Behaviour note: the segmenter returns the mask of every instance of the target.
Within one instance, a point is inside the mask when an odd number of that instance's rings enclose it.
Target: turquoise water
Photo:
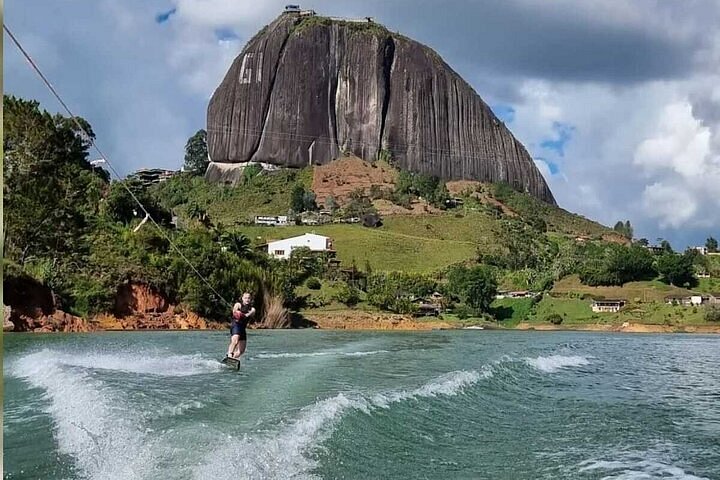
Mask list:
[[[13,479],[68,479],[370,478],[587,479],[720,479],[720,337],[674,335],[613,335],[592,333],[453,331],[398,333],[304,331],[250,332],[248,354],[239,373],[216,362],[226,349],[227,335],[219,332],[108,333],[85,335],[6,335],[4,361],[4,476]]]

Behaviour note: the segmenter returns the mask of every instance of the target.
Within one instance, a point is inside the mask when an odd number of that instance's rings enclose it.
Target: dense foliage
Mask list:
[[[603,285],[622,285],[627,282],[652,279],[656,276],[653,256],[647,249],[637,245],[627,247],[619,245],[611,245],[604,251],[602,256],[587,263],[580,273],[581,282],[592,286]]]
[[[393,198],[398,200],[398,203],[409,203],[409,199],[413,196],[423,198],[429,203],[438,207],[444,208],[449,197],[449,193],[445,184],[442,180],[435,176],[409,172],[402,169],[398,174],[395,191],[395,195]]]
[[[184,170],[194,175],[204,175],[207,169],[209,162],[207,143],[207,133],[205,130],[201,129],[188,139],[185,147]]]
[[[473,309],[475,315],[490,311],[490,306],[497,292],[497,283],[494,274],[491,269],[485,266],[479,265],[470,268],[461,266],[450,269],[447,275],[447,283],[445,289],[449,297],[455,301],[459,301]]]
[[[715,305],[711,305],[706,307],[704,318],[706,321],[715,322],[720,322],[720,306]]]
[[[714,253],[718,252],[718,240],[713,237],[709,237],[706,241],[705,246],[710,253]]]
[[[663,254],[657,261],[657,271],[662,276],[663,280],[672,285],[679,286],[692,286],[696,281],[694,274],[694,266],[693,262],[694,254],[687,251],[684,255],[679,255],[668,253]]]
[[[89,142],[71,119],[41,111],[38,103],[4,96],[4,219],[5,223],[4,262],[19,274],[28,274],[53,289],[63,309],[82,316],[112,310],[115,296],[119,286],[128,281],[146,283],[168,296],[171,301],[184,303],[199,314],[212,318],[222,318],[228,309],[179,254],[178,249],[225,299],[232,302],[246,289],[258,294],[257,302],[261,308],[266,295],[283,295],[284,283],[283,267],[272,268],[268,259],[253,252],[247,238],[230,229],[215,225],[178,231],[170,225],[172,208],[187,201],[195,185],[203,179],[184,176],[176,181],[168,181],[165,189],[146,189],[127,181],[109,183],[108,175],[88,162]],[[150,221],[134,232],[144,215],[128,189],[143,203],[160,226],[160,231]],[[188,143],[188,153],[197,160],[201,135],[199,131]],[[80,118],[81,125],[92,135],[92,128]],[[197,208],[200,217],[207,218],[199,204]],[[174,242],[178,250],[172,248],[169,241]]]
[[[629,220],[627,220],[623,223],[622,221],[618,221],[615,225],[613,229],[620,234],[629,239],[633,239],[634,230]]]

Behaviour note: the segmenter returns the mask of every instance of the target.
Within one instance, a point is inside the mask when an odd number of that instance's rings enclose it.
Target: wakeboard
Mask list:
[[[236,370],[240,370],[240,359],[238,359],[231,357],[226,356],[226,357],[221,360],[221,363],[225,364],[232,368]]]

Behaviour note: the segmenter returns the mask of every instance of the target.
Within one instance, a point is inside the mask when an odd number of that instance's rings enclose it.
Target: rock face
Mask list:
[[[57,308],[57,303],[53,292],[47,287],[28,277],[12,277],[3,279],[4,299],[9,306],[5,310],[4,331],[35,332],[82,332],[93,331],[95,327],[84,319],[65,312]]]
[[[321,17],[284,13],[250,40],[233,64],[212,97],[208,109],[208,145],[211,162],[206,177],[210,180],[228,179],[228,166],[256,162],[291,167],[328,164],[344,153],[352,153],[366,160],[390,156],[394,165],[411,171],[435,175],[447,180],[465,179],[497,182],[504,181],[549,203],[555,203],[552,193],[528,153],[471,87],[428,47],[387,30],[376,23],[336,21]]]
[[[10,306],[4,305],[3,306],[4,319],[3,330],[4,332],[9,331],[13,331],[15,327],[13,323],[10,319],[10,318],[12,314],[12,310]]]
[[[167,298],[147,285],[140,283],[127,283],[118,288],[115,299],[115,310],[110,314],[100,314],[89,320],[65,312],[61,310],[51,289],[29,277],[5,277],[3,282],[4,294],[4,331],[29,332],[86,332],[98,330],[108,330],[175,329],[187,330],[192,329],[227,328],[226,324],[209,322],[192,312],[171,305]]]

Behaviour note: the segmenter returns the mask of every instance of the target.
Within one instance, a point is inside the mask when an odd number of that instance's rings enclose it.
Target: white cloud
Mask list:
[[[239,54],[243,43],[239,40],[219,40],[216,36],[213,28],[195,25],[181,21],[171,25],[173,37],[167,47],[167,64],[173,71],[177,72],[179,81],[190,93],[200,95],[203,99],[208,100],[221,81],[233,60]]]
[[[698,236],[709,234],[708,230],[720,228],[720,171],[718,150],[715,145],[720,129],[694,116],[689,96],[696,91],[697,101],[707,105],[707,99],[715,93],[714,89],[699,90],[698,79],[652,82],[624,87],[593,84],[562,83],[533,80],[524,82],[519,88],[521,98],[515,107],[515,118],[511,129],[536,157],[542,157],[558,165],[562,174],[546,177],[560,205],[609,225],[619,220],[630,219],[639,235],[654,238],[661,229],[668,238],[677,238],[693,229]],[[539,147],[544,140],[556,138],[555,121],[575,127],[562,155]],[[720,125],[720,109],[707,114],[717,114],[717,125]]]
[[[710,130],[693,117],[692,108],[689,102],[676,102],[668,105],[664,108],[658,122],[657,129],[653,137],[645,140],[638,146],[634,156],[634,163],[641,166],[647,171],[653,173],[668,169],[688,178],[698,177],[709,173],[712,168],[710,161]]]
[[[547,182],[552,176],[552,174],[548,165],[547,162],[539,159],[535,159],[534,162],[536,167],[537,167],[541,174],[545,179]]]
[[[202,27],[215,28],[226,26],[237,26],[241,24],[256,23],[271,14],[278,11],[277,5],[267,1],[247,0],[236,0],[232,1],[222,0],[177,0],[177,17],[193,25]]]
[[[659,183],[655,183],[645,187],[643,194],[643,207],[648,215],[658,219],[662,228],[669,227],[678,228],[691,220],[698,210],[698,206],[693,194],[681,186],[666,185]]]

